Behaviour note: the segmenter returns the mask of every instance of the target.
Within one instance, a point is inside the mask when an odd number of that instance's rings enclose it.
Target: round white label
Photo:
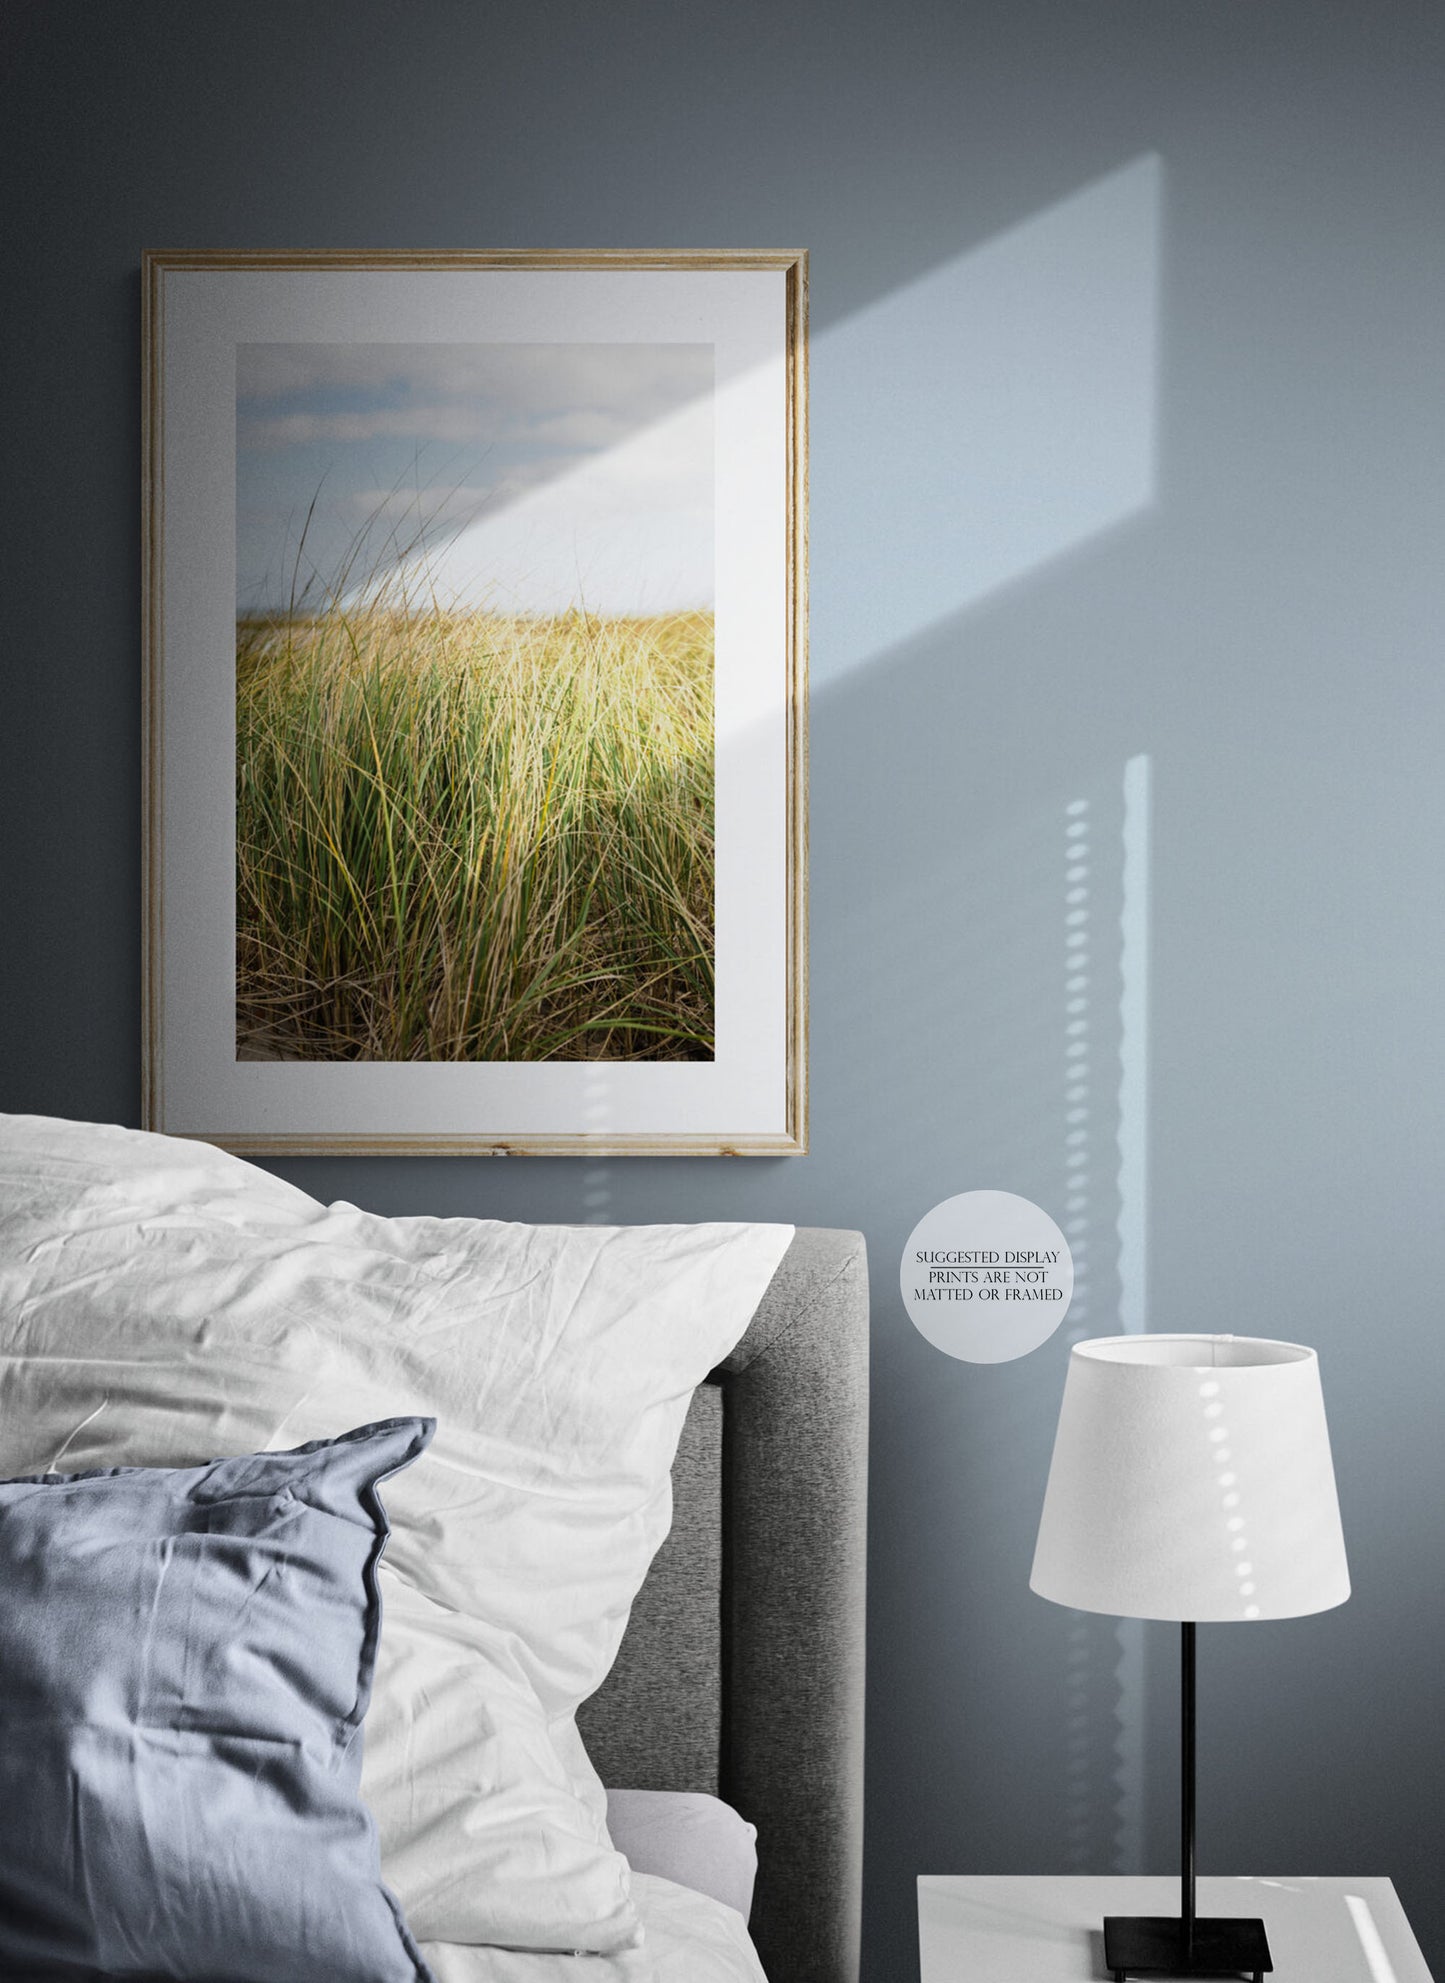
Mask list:
[[[902,1295],[917,1328],[935,1347],[961,1360],[986,1364],[1012,1360],[1035,1350],[1057,1330],[1066,1315],[1073,1292],[1073,1262],[1067,1242],[1051,1217],[1031,1201],[1003,1190],[974,1190],[949,1198],[929,1211],[911,1233],[903,1254],[900,1277]]]

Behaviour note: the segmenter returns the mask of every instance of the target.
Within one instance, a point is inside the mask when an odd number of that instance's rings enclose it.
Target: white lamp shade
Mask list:
[[[1316,1353],[1300,1345],[1228,1336],[1136,1335],[1080,1342],[1071,1353],[1030,1583],[1036,1593],[1069,1607],[1124,1616],[1199,1622],[1290,1617],[1331,1608],[1349,1596],[1349,1582]]]

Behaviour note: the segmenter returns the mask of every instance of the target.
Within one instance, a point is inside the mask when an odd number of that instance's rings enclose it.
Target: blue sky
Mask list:
[[[295,588],[311,607],[338,588],[351,597],[388,572],[411,594],[433,590],[446,604],[545,614],[579,604],[603,613],[659,612],[711,605],[713,582],[713,350],[705,344],[537,345],[250,344],[237,350],[237,606],[240,613],[284,608]]]

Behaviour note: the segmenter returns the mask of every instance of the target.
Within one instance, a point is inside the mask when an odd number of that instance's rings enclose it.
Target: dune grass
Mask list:
[[[552,620],[342,606],[237,625],[237,1049],[239,1057],[401,1061],[694,1060],[713,1056],[713,627],[710,613],[625,621],[572,613]]]

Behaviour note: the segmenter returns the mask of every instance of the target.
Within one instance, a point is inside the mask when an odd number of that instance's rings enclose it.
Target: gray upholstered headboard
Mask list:
[[[577,1717],[593,1761],[608,1786],[715,1792],[757,1825],[759,1868],[750,1928],[770,1983],[856,1983],[861,1880],[868,1303],[864,1243],[859,1233],[800,1228],[738,1348],[695,1394],[674,1472],[674,1524],[637,1600],[614,1672]]]

